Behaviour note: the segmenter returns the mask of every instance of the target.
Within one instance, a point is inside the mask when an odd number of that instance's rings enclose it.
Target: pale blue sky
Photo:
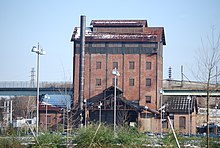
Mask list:
[[[47,55],[41,56],[40,81],[67,81],[72,80],[72,44],[70,40],[74,27],[79,26],[80,19],[80,15],[86,15],[88,27],[92,19],[143,19],[148,20],[148,25],[154,27],[161,26],[165,28],[165,33],[167,45],[164,48],[164,78],[167,78],[169,65],[173,68],[172,74],[173,79],[180,79],[180,66],[183,65],[185,73],[190,79],[193,79],[191,70],[195,62],[195,52],[201,45],[201,38],[207,36],[210,32],[210,28],[214,25],[217,33],[220,32],[220,0],[185,0],[181,1],[175,0],[137,0],[133,1],[125,0],[108,0],[110,1],[98,0],[89,1],[83,0],[33,0],[0,0],[0,81],[16,80],[29,81],[31,73],[30,72],[32,67],[36,67],[36,54],[31,52],[31,48],[39,42],[42,47],[46,50]]]

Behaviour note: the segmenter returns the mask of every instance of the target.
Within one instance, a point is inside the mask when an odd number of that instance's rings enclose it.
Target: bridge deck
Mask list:
[[[34,84],[28,81],[2,81],[4,82],[0,82],[0,96],[36,96],[36,93],[37,89],[36,84]],[[40,82],[39,85],[40,94],[62,94],[66,93],[70,95],[72,94],[72,83],[70,82]]]

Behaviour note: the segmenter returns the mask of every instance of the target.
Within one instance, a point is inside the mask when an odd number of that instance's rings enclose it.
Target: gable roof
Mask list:
[[[196,100],[193,96],[190,101],[187,96],[174,96],[176,97],[172,97],[167,100],[167,102],[165,102],[165,111],[171,113],[188,113],[190,109],[190,111],[191,113],[195,111],[197,112],[197,104]],[[195,108],[196,110],[194,110]]]

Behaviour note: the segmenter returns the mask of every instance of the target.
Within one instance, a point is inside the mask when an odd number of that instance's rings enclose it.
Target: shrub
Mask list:
[[[94,124],[87,126],[87,128],[80,128],[78,132],[75,139],[78,148],[79,147],[125,147],[138,147],[146,141],[146,137],[138,132],[137,129],[133,129],[128,127],[117,127],[116,133],[116,137],[115,138],[114,133],[111,127],[108,126],[103,124],[99,125],[97,124]]]
[[[20,141],[15,138],[1,138],[0,141],[0,148],[23,148],[23,146],[22,146]]]
[[[122,145],[126,147],[140,146],[144,143],[146,142],[146,136],[144,134],[137,132],[139,131],[135,128],[127,127],[119,127],[117,130],[117,135],[116,139],[115,139],[117,143]]]
[[[100,125],[96,124],[92,124],[88,126],[86,127],[88,128],[83,128],[79,129],[75,138],[75,140],[78,148],[79,147],[99,147],[108,146],[114,143],[113,134],[112,130],[109,127],[102,124]]]
[[[40,146],[38,147],[51,148],[51,147],[54,148],[60,147],[60,145],[64,143],[64,140],[62,140],[62,136],[61,135],[46,133],[44,133],[38,136],[38,141]]]

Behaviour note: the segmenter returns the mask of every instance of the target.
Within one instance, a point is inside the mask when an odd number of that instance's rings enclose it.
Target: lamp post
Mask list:
[[[39,44],[39,42],[37,47],[35,46],[34,45],[31,51],[36,53],[37,55],[37,93],[36,108],[36,136],[38,136],[38,131],[39,125],[38,127],[39,123],[39,79],[40,63],[40,55],[44,55],[47,53],[42,49],[40,49]]]
[[[48,99],[50,99],[50,95],[49,97],[47,94],[43,97],[46,99],[46,104],[45,102],[46,106],[46,111],[45,124],[45,129],[47,133],[47,113],[48,109],[47,111],[48,103]]]
[[[191,97],[189,96],[187,96],[188,101],[189,99],[188,104],[188,112],[189,116],[188,114],[189,118],[188,120],[189,120],[188,126],[189,126],[188,128],[189,132],[188,130],[189,134],[189,138],[191,133],[190,121],[191,123],[190,112],[190,105]]]
[[[99,107],[99,122],[101,125],[101,110],[102,102],[100,100],[99,104],[98,109]]]
[[[116,136],[116,94],[117,96],[116,92],[116,88],[117,86],[116,81],[117,83],[116,78],[118,76],[120,76],[119,72],[115,67],[112,71],[112,73],[114,76],[114,124],[113,122],[114,126],[114,136]]]

